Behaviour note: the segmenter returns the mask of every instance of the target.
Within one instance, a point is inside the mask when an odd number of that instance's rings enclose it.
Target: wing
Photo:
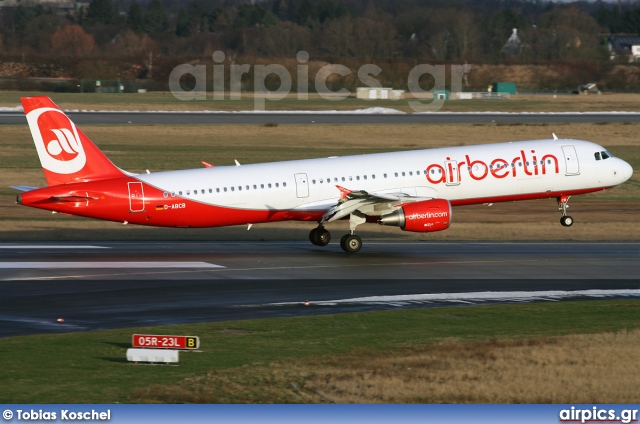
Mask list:
[[[357,211],[367,215],[382,215],[391,212],[401,205],[405,203],[421,201],[433,199],[433,197],[422,197],[412,196],[403,192],[399,192],[369,193],[363,190],[354,191],[340,186],[336,186],[339,190],[341,194],[341,199],[324,214],[321,222],[332,222],[345,217]]]

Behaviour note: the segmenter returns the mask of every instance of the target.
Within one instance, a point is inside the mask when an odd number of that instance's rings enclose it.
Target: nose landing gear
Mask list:
[[[562,226],[568,227],[572,226],[574,221],[572,217],[567,215],[568,203],[570,196],[561,196],[557,198],[559,209],[562,213],[562,218],[561,216],[560,222]]]

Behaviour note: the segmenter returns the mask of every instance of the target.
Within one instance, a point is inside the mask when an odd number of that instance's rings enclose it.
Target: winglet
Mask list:
[[[558,138],[555,133],[552,133],[554,141],[555,140],[559,139]]]
[[[214,166],[214,165],[202,160],[200,161],[206,168],[210,168]]]

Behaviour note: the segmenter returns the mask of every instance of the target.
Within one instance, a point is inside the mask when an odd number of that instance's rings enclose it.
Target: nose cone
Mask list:
[[[621,178],[621,183],[626,181],[632,177],[633,173],[633,169],[630,164],[623,160],[620,160],[619,172],[620,180]]]

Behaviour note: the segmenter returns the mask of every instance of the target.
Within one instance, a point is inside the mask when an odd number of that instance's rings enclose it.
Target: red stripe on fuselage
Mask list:
[[[552,198],[556,198],[562,196],[566,196],[579,195],[601,191],[612,188],[612,186],[608,187],[594,188],[587,189],[573,190],[558,191],[539,193],[523,194],[478,198],[451,200],[450,203],[454,206],[460,206],[481,204],[488,203],[496,203],[514,201],[532,200]]]
[[[139,183],[138,179],[128,177],[59,185],[30,191],[21,194],[21,204],[67,214],[134,224],[167,227],[212,227],[293,220],[302,221],[319,221],[325,212],[324,210],[311,210],[303,211],[236,208],[209,204],[179,197],[165,196],[165,192],[144,182],[142,184],[144,196],[144,209],[132,211],[129,187],[129,183]],[[604,190],[611,187],[586,189],[478,198],[451,200],[452,206],[457,206],[550,198],[583,194]]]
[[[319,221],[325,211],[303,211],[235,208],[208,204],[179,197],[165,196],[165,192],[143,182],[144,206],[142,210],[131,211],[129,183],[136,183],[140,181],[132,177],[120,178],[60,185],[34,190],[21,194],[21,201],[23,205],[74,215],[119,222],[127,222],[133,224],[169,227],[211,227],[292,220],[305,221]],[[67,198],[66,202],[60,199]],[[73,199],[78,201],[68,201]]]

